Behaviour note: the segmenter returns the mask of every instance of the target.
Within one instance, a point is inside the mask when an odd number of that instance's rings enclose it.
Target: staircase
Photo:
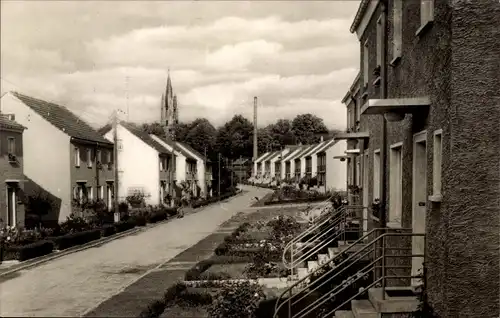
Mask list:
[[[359,217],[362,206],[344,206],[337,209],[326,209],[314,220],[309,228],[289,242],[285,248],[283,256],[283,262],[287,268],[291,269],[293,284],[277,298],[274,314],[274,318],[350,317],[363,318],[380,317],[383,312],[385,318],[397,313],[408,313],[417,309],[418,301],[409,281],[421,276],[408,274],[411,270],[411,258],[424,256],[412,254],[411,249],[395,247],[388,243],[395,240],[408,239],[425,235],[413,233],[411,229],[376,228],[363,235],[360,224],[363,220]],[[393,265],[391,259],[410,260],[402,265]],[[386,287],[387,283],[398,286]]]

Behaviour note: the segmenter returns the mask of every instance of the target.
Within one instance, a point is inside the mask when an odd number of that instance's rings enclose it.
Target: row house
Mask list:
[[[302,146],[297,146],[297,147],[291,150],[281,161],[281,163],[282,179],[287,180],[291,180],[293,179],[295,174],[295,170],[294,161],[290,160],[293,158],[300,152],[302,151]]]
[[[0,221],[9,226],[15,226],[19,224],[24,224],[25,213],[25,209],[22,203],[25,178],[23,168],[23,133],[26,128],[13,120],[15,116],[0,114]]]
[[[118,197],[119,201],[126,201],[127,197],[134,196],[142,196],[147,205],[169,204],[166,196],[170,193],[170,172],[173,166],[171,157],[172,153],[162,145],[156,141],[149,135],[138,127],[130,123],[120,122],[116,127],[118,162]],[[111,142],[114,140],[114,130],[112,128],[102,135]],[[174,157],[174,163],[179,160]]]
[[[24,173],[28,179],[24,186],[25,195],[29,196],[33,194],[42,192],[53,199],[52,213],[43,217],[45,223],[64,221],[72,213],[74,206],[83,201],[98,199],[102,200],[111,206],[113,190],[113,144],[104,138],[85,122],[63,106],[15,92],[8,92],[1,99],[1,113],[10,114],[15,121],[27,128],[23,133],[22,152]]]
[[[271,152],[267,152],[265,153],[254,160],[253,165],[253,175],[252,175],[254,179],[259,180],[263,177],[263,159],[264,159],[271,154]]]
[[[357,185],[363,210],[364,227],[412,228],[413,233],[423,233],[426,237],[414,237],[406,246],[402,239],[400,248],[410,248],[412,255],[425,255],[427,292],[429,303],[439,317],[499,317],[499,243],[500,153],[498,79],[499,56],[498,39],[500,8],[497,1],[490,0],[474,2],[468,1],[432,0],[409,1],[393,0],[362,0],[350,30],[357,35],[360,43],[360,72],[343,100],[347,108],[347,131],[336,138],[348,141],[345,155],[336,157],[347,162],[347,185]],[[411,276],[416,276],[423,268],[424,257],[413,257],[411,263]],[[377,198],[380,202],[380,213],[369,213],[369,208]],[[412,280],[411,286],[419,281]]]
[[[180,142],[176,142],[177,146],[188,154],[196,160],[196,164],[197,165],[193,166],[194,172],[191,168],[189,171],[193,172],[194,177],[197,182],[191,184],[194,189],[194,193],[198,196],[206,196],[208,193],[211,197],[210,191],[208,191],[209,187],[211,189],[213,178],[211,170],[211,162],[203,155],[197,151],[187,144]]]

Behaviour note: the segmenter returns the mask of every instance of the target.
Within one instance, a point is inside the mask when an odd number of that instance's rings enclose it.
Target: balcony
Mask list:
[[[376,114],[383,114],[387,121],[392,122],[404,120],[405,114],[425,114],[428,112],[431,102],[429,96],[423,96],[425,97],[411,98],[378,99],[368,99],[361,108],[361,114],[373,115]]]

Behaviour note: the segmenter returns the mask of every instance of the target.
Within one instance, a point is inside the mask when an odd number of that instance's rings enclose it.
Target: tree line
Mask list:
[[[218,161],[219,156],[230,161],[240,158],[246,158],[251,159],[253,155],[253,123],[241,115],[236,115],[222,126],[215,128],[206,118],[198,118],[188,123],[179,123],[175,128],[176,140],[186,143],[212,161]],[[269,125],[258,129],[258,149],[259,155],[269,151],[279,150],[288,145],[305,144],[311,144],[319,142],[321,136],[333,136],[337,130],[328,130],[322,119],[312,114],[299,114],[293,120],[281,119]],[[142,128],[145,132],[165,137],[164,129],[159,122],[142,124]]]

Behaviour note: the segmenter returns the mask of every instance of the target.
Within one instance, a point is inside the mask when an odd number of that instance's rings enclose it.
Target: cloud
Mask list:
[[[32,2],[2,2],[1,39],[1,77],[13,84],[15,89],[35,96],[63,104],[96,126],[105,123],[113,109],[129,110],[129,119],[139,122],[158,120],[160,99],[165,89],[167,73],[169,67],[175,92],[178,96],[181,120],[188,121],[198,117],[206,117],[217,126],[239,112],[251,118],[253,96],[258,96],[263,105],[259,109],[259,123],[268,123],[282,117],[291,118],[300,113],[311,112],[323,118],[327,124],[335,127],[345,125],[345,109],[340,101],[354,78],[359,67],[359,43],[348,29],[358,5],[357,1],[261,2],[201,2],[197,1],[161,2],[119,2],[60,2],[44,1],[43,4]],[[2,92],[10,86],[2,80]]]

